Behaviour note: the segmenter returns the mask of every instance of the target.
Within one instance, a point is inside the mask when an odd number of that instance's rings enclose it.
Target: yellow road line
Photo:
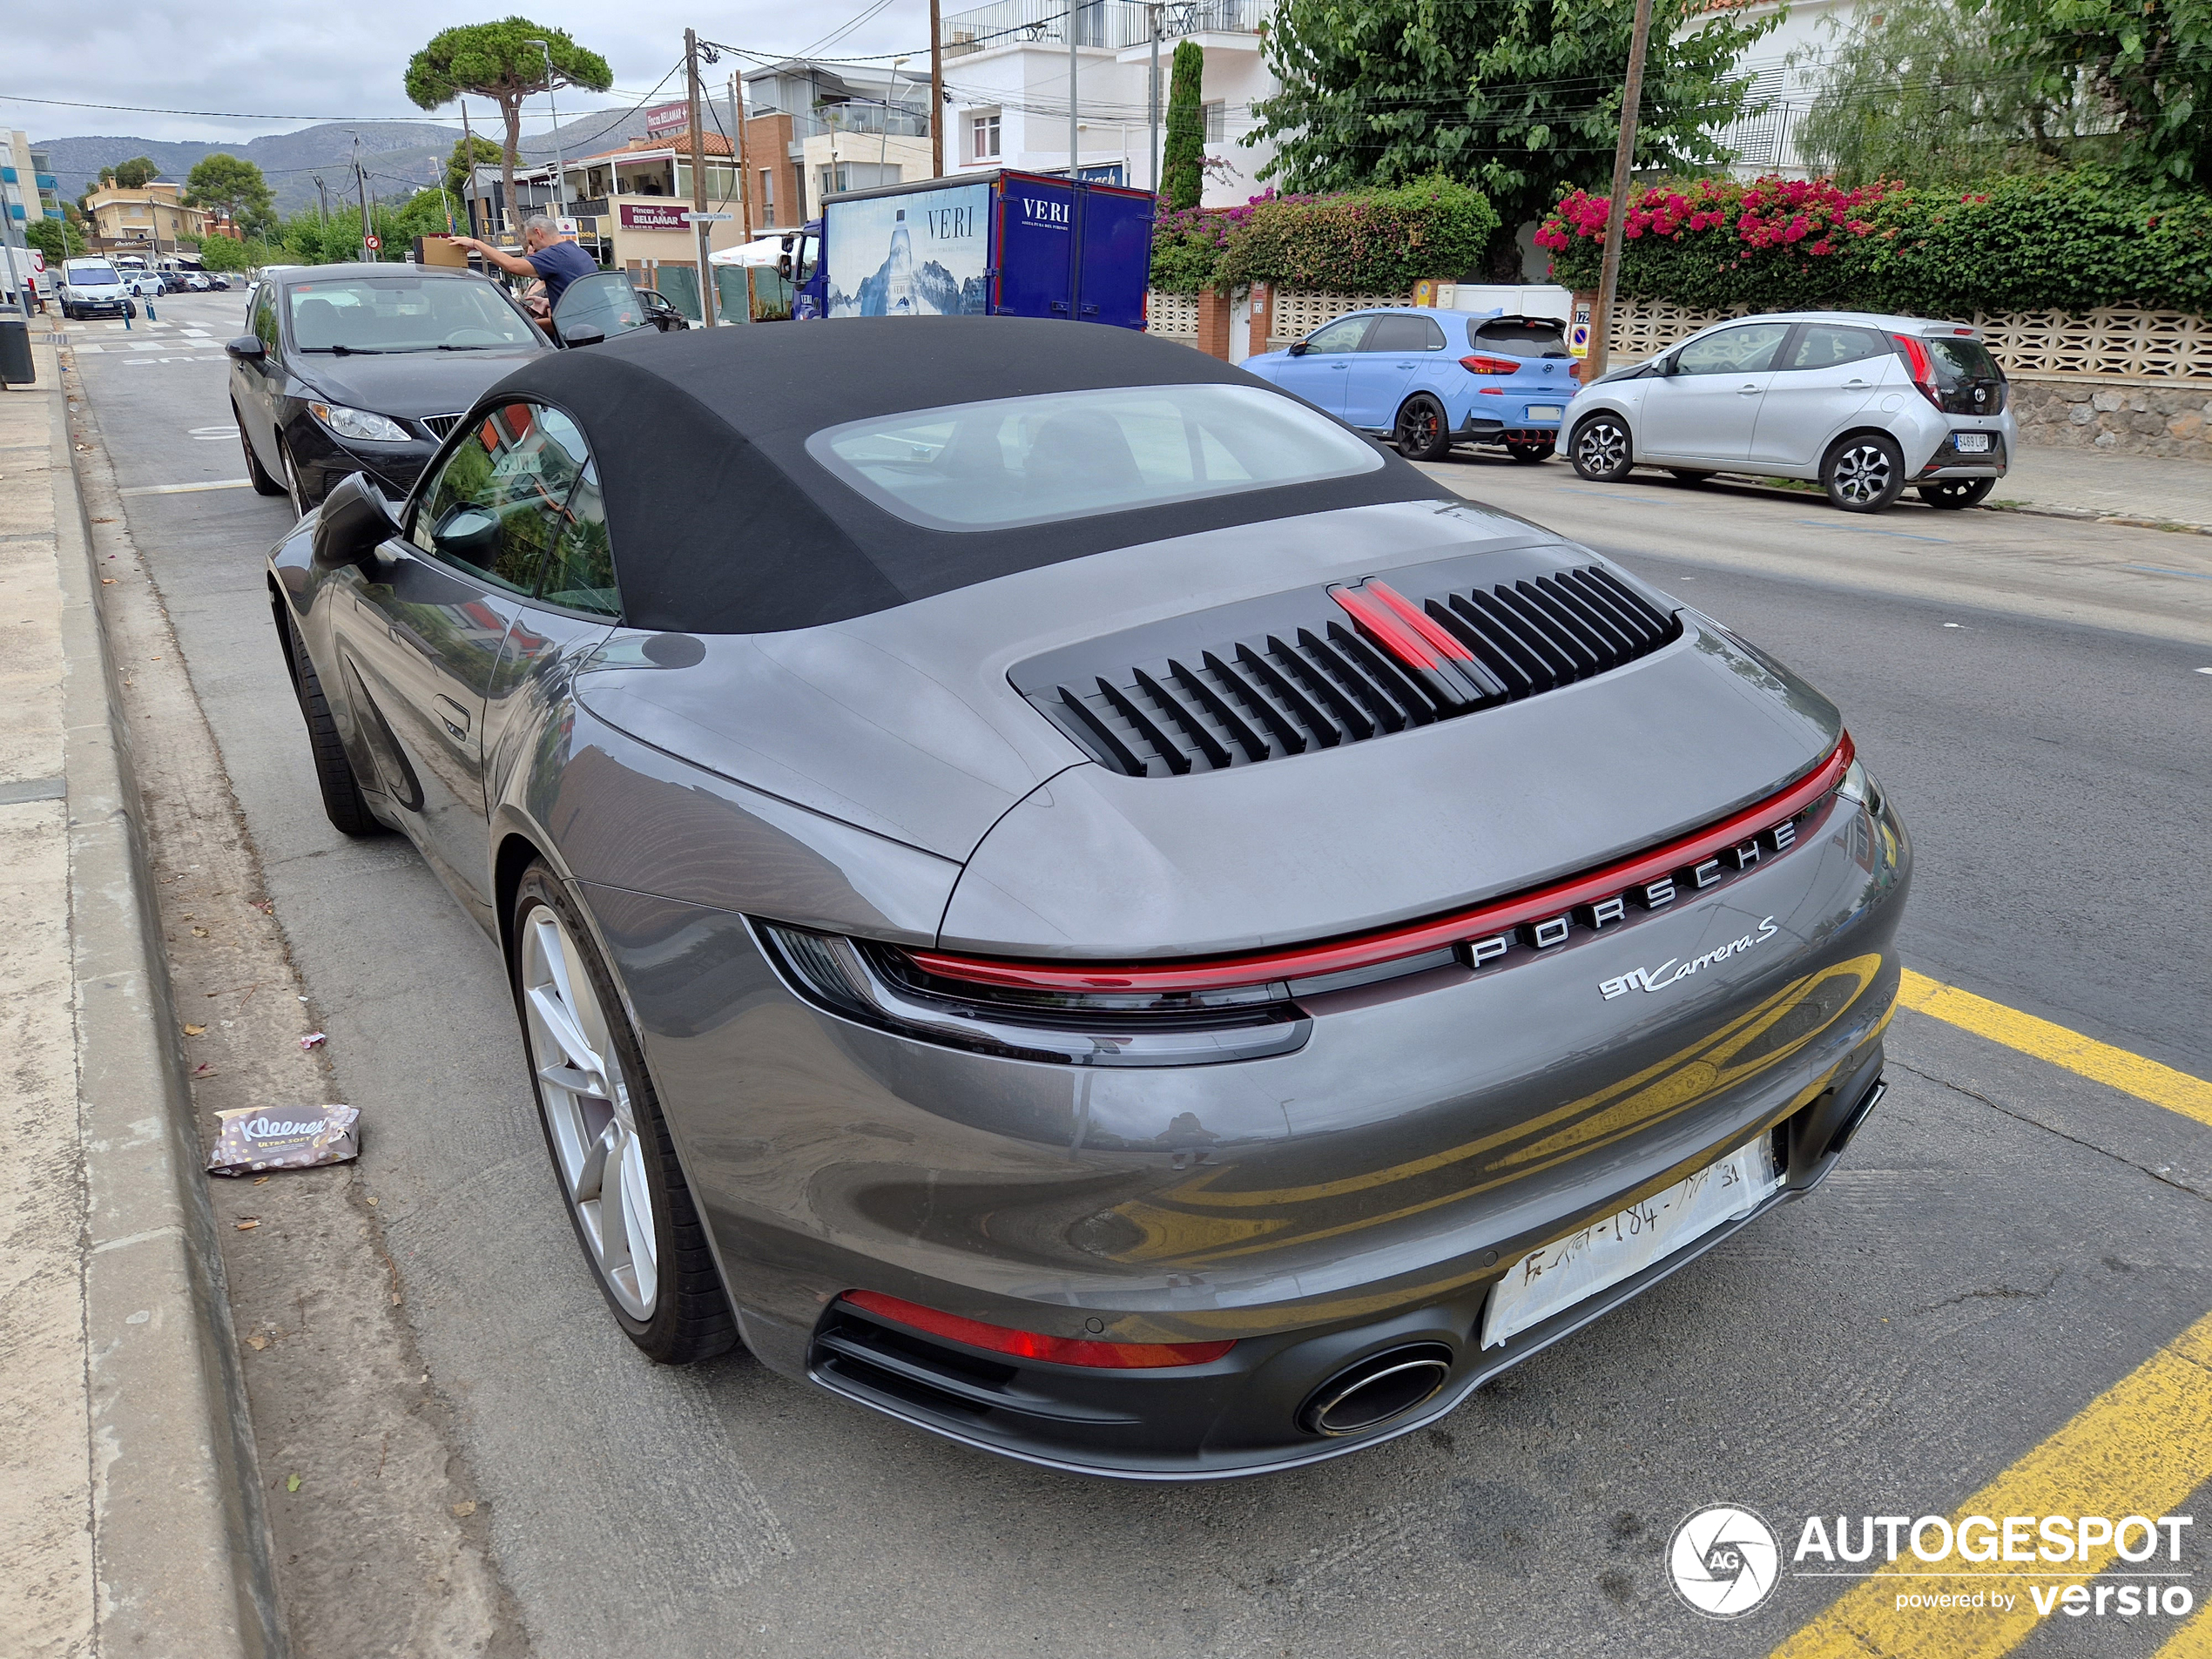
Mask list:
[[[2186,1623],[2158,1652],[2154,1659],[2212,1659],[2212,1605],[2209,1605]]]
[[[2212,1126],[2212,1083],[1905,968],[1899,992],[1900,1004]]]
[[[2212,1314],[2197,1322],[1966,1501],[1950,1519],[1954,1527],[1966,1516],[2090,1514],[2115,1518],[2172,1513],[2212,1468]],[[2047,1588],[2062,1581],[2020,1579],[2012,1611],[1898,1611],[1898,1594],[1952,1589],[1959,1581],[1927,1576],[1959,1568],[1955,1558],[1926,1564],[1907,1551],[1858,1584],[1778,1649],[1772,1659],[1997,1659],[2023,1641],[2040,1622],[2027,1589],[2031,1581]],[[2108,1543],[2082,1561],[2056,1564],[2039,1560],[2020,1571],[2079,1570],[2085,1580],[2116,1559]],[[2208,1633],[2188,1626],[2175,1635],[2179,1654],[2200,1654]],[[2202,1546],[2192,1534],[2184,1534],[2186,1545]]]

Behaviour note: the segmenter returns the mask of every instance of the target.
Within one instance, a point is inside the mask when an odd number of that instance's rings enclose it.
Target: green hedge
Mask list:
[[[1889,182],[1848,191],[1830,181],[1699,179],[1663,183],[1634,192],[1624,226],[1622,293],[1703,309],[1840,307],[1947,316],[2129,305],[2200,312],[2212,310],[2212,201],[2124,182],[2096,170],[2004,178],[1972,191],[1910,188]],[[1536,239],[1552,251],[1554,280],[1578,289],[1596,287],[1608,203],[1578,190],[1564,199]]]
[[[1393,189],[1316,196],[1264,195],[1238,208],[1163,213],[1156,225],[1152,253],[1152,285],[1164,291],[1188,293],[1211,286],[1236,286],[1258,281],[1306,290],[1344,293],[1402,293],[1422,278],[1452,277],[1474,266],[1498,226],[1498,216],[1480,192],[1440,175]]]

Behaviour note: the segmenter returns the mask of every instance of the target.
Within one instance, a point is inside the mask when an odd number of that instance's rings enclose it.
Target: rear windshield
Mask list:
[[[120,280],[113,268],[105,265],[71,265],[65,267],[66,280],[73,283],[88,285],[113,284]]]
[[[988,401],[880,416],[819,430],[806,443],[810,456],[879,506],[909,523],[941,531],[996,530],[1376,471],[1384,462],[1374,446],[1302,403],[1253,387],[1198,383],[1071,392]]]
[[[490,349],[535,343],[536,336],[522,318],[487,282],[471,280],[376,276],[296,282],[284,290],[294,347],[301,351],[399,353],[435,350]]]
[[[1958,337],[1924,337],[1922,342],[1928,350],[1939,383],[1946,388],[1978,381],[2003,381],[2002,372],[1983,344],[1979,341]]]
[[[1546,320],[1503,319],[1469,322],[1469,345],[1476,350],[1528,358],[1563,358],[1568,356],[1562,324]]]

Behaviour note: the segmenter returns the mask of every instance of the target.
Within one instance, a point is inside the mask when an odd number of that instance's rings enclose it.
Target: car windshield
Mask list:
[[[120,281],[117,273],[112,267],[104,265],[73,265],[66,267],[67,280],[73,283],[87,285],[112,284]]]
[[[2000,368],[1981,341],[1964,338],[1935,336],[1925,338],[1922,343],[1927,347],[1939,382],[1946,388],[1979,381],[2000,381],[2004,378]]]
[[[1543,320],[1503,319],[1470,323],[1470,346],[1477,351],[1528,358],[1566,358],[1568,354],[1561,323]]]
[[[1082,391],[988,401],[875,417],[823,429],[806,441],[809,455],[885,509],[914,524],[945,530],[994,530],[1361,474],[1380,469],[1383,457],[1371,444],[1300,402],[1259,388],[1215,383]]]
[[[488,283],[475,280],[394,276],[341,278],[293,283],[285,290],[293,342],[300,352],[401,352],[483,349],[534,344],[536,337],[520,316]]]

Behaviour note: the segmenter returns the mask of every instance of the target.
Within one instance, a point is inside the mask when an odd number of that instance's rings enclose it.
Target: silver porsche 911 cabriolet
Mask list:
[[[481,924],[507,963],[552,1161],[585,1255],[621,1327],[655,1359],[684,1362],[742,1343],[776,1371],[963,1442],[1063,1469],[1160,1480],[1293,1467],[1404,1433],[1824,1178],[1878,1097],[1909,848],[1830,702],[1767,655],[1589,550],[1473,504],[1292,396],[1188,348],[1097,326],[947,317],[635,336],[532,361],[468,413],[403,504],[349,478],[273,553],[269,591],[328,814],[347,833],[402,831]]]

